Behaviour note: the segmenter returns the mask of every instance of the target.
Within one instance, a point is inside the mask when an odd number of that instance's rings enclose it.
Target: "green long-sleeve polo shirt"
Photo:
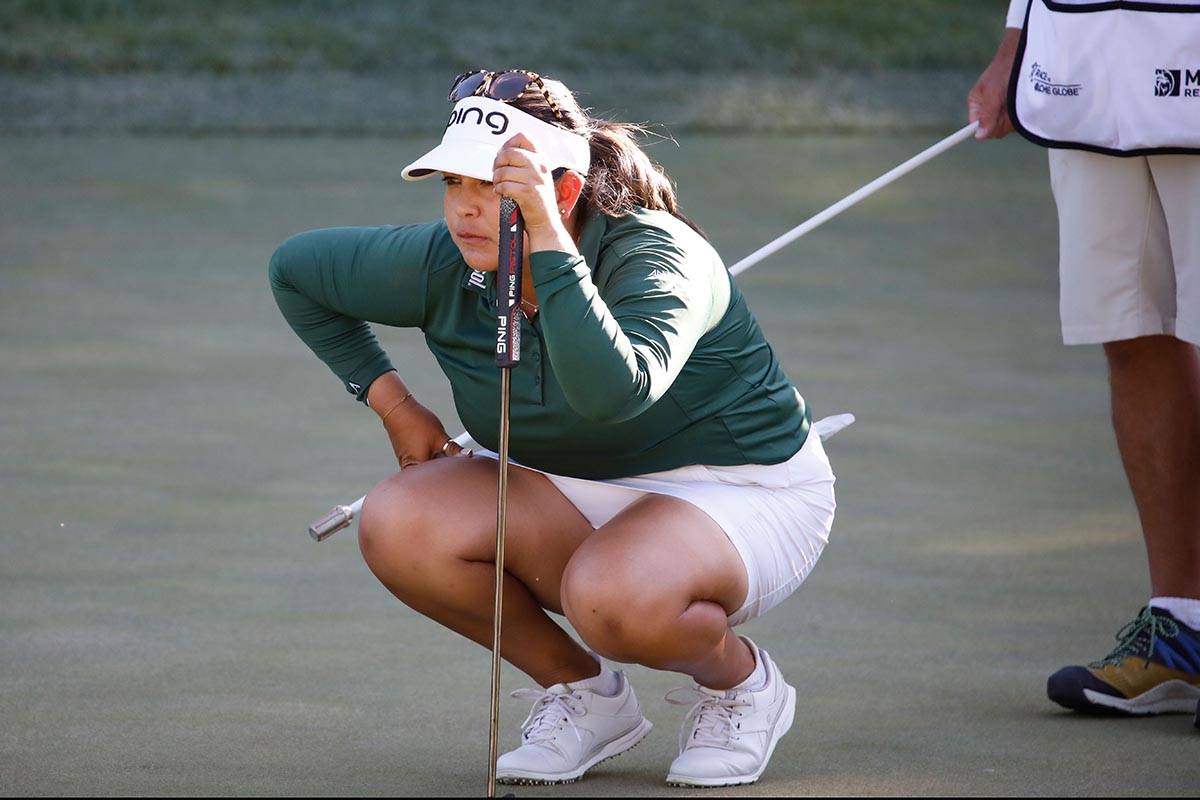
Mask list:
[[[810,414],[803,399],[790,383],[741,294],[709,242],[666,212],[640,210],[621,218],[594,216],[585,222],[578,241],[579,254],[533,252],[530,265],[540,311],[532,322],[522,319],[522,360],[512,374],[510,451],[515,461],[553,473],[593,479],[623,477],[691,465],[779,464],[799,450],[809,432]],[[291,237],[278,248],[270,262],[270,281],[277,303],[291,327],[361,401],[374,378],[393,368],[367,323],[422,328],[427,344],[449,381],[459,417],[474,440],[491,449],[498,447],[500,371],[495,365],[495,273],[475,272],[465,263],[443,221],[414,225],[314,230]]]

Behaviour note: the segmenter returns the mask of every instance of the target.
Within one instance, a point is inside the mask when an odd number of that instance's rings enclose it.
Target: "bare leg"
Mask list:
[[[1200,598],[1200,359],[1195,346],[1170,336],[1149,336],[1105,344],[1109,364],[1113,421],[1118,445],[1140,517],[1147,550],[1153,596]]]
[[[379,484],[367,496],[360,524],[360,548],[370,569],[397,598],[418,612],[483,645],[491,647],[494,592],[494,547],[497,462],[486,458],[440,458],[409,467]],[[560,612],[560,580],[567,561],[593,529],[575,508],[542,474],[510,465],[501,655],[544,687],[594,676],[600,671],[595,660],[546,614],[545,609]]]
[[[755,663],[751,650],[731,629],[726,616],[740,608],[747,594],[747,579],[741,558],[721,528],[707,514],[681,499],[649,494],[631,505],[589,537],[573,555],[562,578],[562,603],[568,617],[587,644],[610,659],[689,674],[701,685],[722,690],[739,684],[752,673]]]

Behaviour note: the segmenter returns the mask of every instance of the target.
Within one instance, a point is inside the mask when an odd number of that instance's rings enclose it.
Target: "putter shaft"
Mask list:
[[[489,751],[488,798],[495,797],[496,767],[498,756],[499,691],[501,658],[500,653],[504,568],[504,553],[506,518],[509,434],[510,368],[504,368],[501,377],[501,412],[499,438],[499,450],[497,530],[495,546],[495,586],[492,648]]]

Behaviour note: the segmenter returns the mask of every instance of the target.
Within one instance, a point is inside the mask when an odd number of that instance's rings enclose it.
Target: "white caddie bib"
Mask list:
[[[1046,147],[1080,149],[1120,156],[1166,153],[1200,153],[1200,0],[1170,0],[1163,2],[1060,0],[1030,0],[1009,86],[1009,108],[1016,130],[1032,141]]]

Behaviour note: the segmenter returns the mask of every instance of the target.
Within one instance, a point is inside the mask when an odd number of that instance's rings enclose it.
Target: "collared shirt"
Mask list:
[[[532,322],[521,318],[521,361],[511,374],[510,453],[516,461],[552,473],[593,479],[623,477],[693,465],[779,464],[799,451],[809,431],[810,415],[804,400],[789,381],[737,287],[709,242],[667,212],[639,210],[620,218],[594,216],[583,223],[576,256],[551,250],[531,254],[530,267],[540,310]],[[369,328],[368,322],[419,328],[449,382],[460,419],[477,443],[494,450],[498,447],[500,371],[495,365],[496,318],[494,273],[475,272],[465,263],[443,221],[415,225],[315,230],[291,237],[275,251],[269,271],[277,303],[292,328],[361,401],[373,380],[393,367]]]

